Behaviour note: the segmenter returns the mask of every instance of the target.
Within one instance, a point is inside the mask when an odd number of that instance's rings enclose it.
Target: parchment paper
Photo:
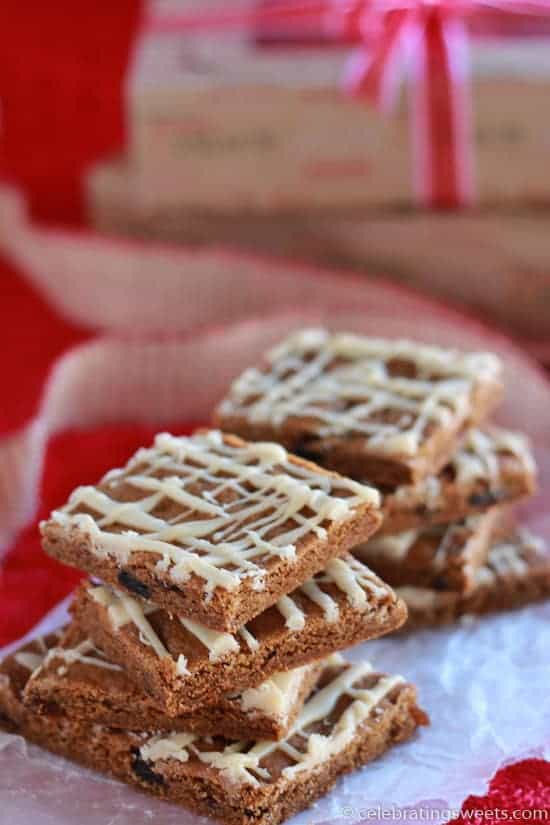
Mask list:
[[[430,713],[432,723],[409,742],[393,750],[383,758],[340,782],[333,792],[292,821],[298,825],[339,820],[350,825],[362,818],[375,823],[389,819],[440,822],[451,817],[470,793],[483,793],[494,771],[505,762],[530,755],[550,755],[550,705],[547,692],[550,681],[550,603],[482,620],[469,617],[453,629],[422,632],[363,644],[348,653],[351,659],[369,657],[379,668],[403,674],[418,686],[422,706]],[[20,737],[0,733],[0,821],[16,825],[75,825],[142,825],[153,822],[165,825],[191,825],[197,817],[178,807],[155,800],[25,744]],[[66,611],[62,604],[34,630],[39,634],[61,624]],[[401,810],[416,806],[415,812]]]

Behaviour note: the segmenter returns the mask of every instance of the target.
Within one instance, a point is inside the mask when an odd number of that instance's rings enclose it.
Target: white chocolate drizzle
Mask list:
[[[286,738],[280,741],[261,741],[252,746],[246,742],[234,742],[219,750],[211,750],[211,741],[177,733],[155,736],[141,747],[140,754],[143,759],[152,762],[173,759],[184,762],[194,757],[218,770],[224,780],[231,784],[244,784],[256,786],[271,778],[268,770],[261,762],[270,755],[279,750],[292,760],[293,764],[283,769],[281,777],[290,781],[299,773],[310,770],[341,752],[350,744],[360,726],[369,716],[375,707],[398,685],[404,684],[403,677],[380,675],[372,688],[357,687],[357,683],[373,672],[369,662],[340,667],[329,683],[315,693],[304,706]],[[330,716],[342,696],[347,696],[352,700],[326,735],[308,729]]]
[[[102,652],[98,650],[90,639],[84,639],[72,648],[54,645],[48,648],[43,637],[35,640],[40,646],[40,652],[33,652],[22,650],[17,652],[14,657],[17,663],[31,671],[29,681],[36,678],[53,660],[62,662],[56,669],[57,676],[66,676],[71,665],[78,663],[115,671],[123,671],[120,666],[106,660]],[[54,634],[58,640],[61,636],[61,630]]]
[[[533,458],[530,451],[528,439],[521,434],[501,429],[493,428],[486,431],[475,429],[469,430],[462,445],[451,462],[458,485],[486,479],[493,484],[499,480],[499,456],[504,453],[508,453],[514,456],[521,464],[528,475],[534,475],[536,470]]]
[[[219,406],[221,417],[243,417],[253,423],[267,423],[278,428],[291,419],[308,419],[308,430],[321,438],[353,435],[365,438],[365,443],[378,452],[411,456],[418,452],[430,423],[447,427],[455,421],[462,421],[469,416],[473,385],[481,381],[498,381],[501,368],[499,359],[491,353],[465,353],[420,345],[410,341],[373,339],[350,334],[331,334],[324,330],[307,330],[292,335],[267,355],[267,369],[247,369],[232,385],[228,396]],[[415,365],[415,378],[392,376],[389,366],[394,360],[404,360]],[[391,421],[383,414],[392,411]]]
[[[403,586],[401,587],[396,587],[396,592],[401,599],[406,603],[408,608],[418,610],[429,609],[442,600],[448,601],[450,599],[454,601],[457,594],[443,591],[437,591],[430,588],[414,586]]]
[[[384,598],[391,594],[391,590],[385,585],[364,564],[349,555],[344,558],[334,559],[329,562],[326,568],[292,593],[281,598],[274,606],[284,618],[286,627],[292,632],[299,632],[305,627],[307,615],[295,599],[299,593],[321,608],[326,623],[333,623],[339,619],[339,606],[335,598],[322,589],[323,585],[334,586],[343,594],[352,608],[361,611],[367,610],[371,597]],[[102,585],[89,587],[88,592],[91,598],[106,609],[112,628],[116,631],[128,623],[133,623],[138,630],[140,641],[153,649],[160,658],[173,658],[144,614],[153,612],[159,609],[150,603],[146,604],[111,587]],[[260,647],[249,626],[243,626],[234,634],[212,630],[194,621],[180,617],[179,621],[186,630],[201,642],[208,651],[210,661],[214,662],[240,651],[242,641],[252,654]],[[187,659],[181,654],[176,662],[179,675],[186,676],[190,674]]]
[[[276,673],[258,686],[244,690],[240,696],[240,703],[243,710],[259,710],[271,716],[284,719],[288,716],[295,704],[300,691],[307,676],[316,665],[307,665],[289,671]]]
[[[310,535],[326,540],[328,524],[349,519],[361,505],[379,506],[380,496],[376,490],[356,482],[295,463],[281,446],[268,443],[233,445],[218,431],[213,430],[190,437],[175,437],[168,434],[157,435],[153,448],[139,450],[123,470],[113,470],[103,478],[103,489],[87,486],[76,488],[64,509],[52,512],[51,521],[68,529],[75,528],[87,537],[92,551],[100,557],[112,557],[124,565],[135,551],[157,555],[156,571],[179,583],[187,581],[192,574],[202,578],[207,599],[217,586],[232,591],[245,579],[251,579],[254,590],[263,590],[269,563],[275,558],[294,561],[299,544]],[[117,492],[122,485],[129,486],[134,494],[131,501],[117,500]],[[166,519],[160,514],[167,505],[173,515]]]
[[[529,568],[528,553],[549,557],[545,542],[524,529],[519,529],[516,534],[507,539],[500,540],[493,545],[489,551],[487,562],[475,572],[475,588],[473,594],[482,588],[493,588],[498,585],[499,579],[508,578],[519,580],[529,575]],[[396,594],[405,601],[410,609],[422,610],[437,607],[444,604],[453,603],[459,604],[462,599],[461,595],[451,591],[441,591],[423,587],[403,586],[395,589]],[[470,597],[466,596],[464,601],[468,602]]]
[[[492,427],[486,430],[469,429],[461,445],[443,471],[451,470],[454,481],[459,487],[469,487],[478,482],[486,483],[490,490],[497,490],[503,482],[501,474],[501,457],[505,454],[512,455],[518,463],[523,473],[529,478],[536,476],[536,468],[528,440],[523,434]],[[404,506],[409,500],[414,503],[421,502],[431,510],[445,505],[439,500],[443,490],[441,476],[431,476],[413,486],[402,485],[389,497]]]
[[[60,660],[65,663],[57,667],[57,674],[62,676],[67,673],[70,666],[77,663],[101,668],[114,671],[123,671],[120,666],[106,660],[101,651],[96,648],[92,641],[88,639],[85,639],[74,648],[54,647],[49,650],[44,660],[42,670],[54,660]]]
[[[239,643],[232,634],[212,630],[194,621],[180,617],[180,621],[185,628],[197,638],[209,650],[209,660],[216,661],[225,657],[239,650]]]
[[[14,658],[17,663],[28,670],[33,674],[41,668],[48,653],[48,648],[44,637],[37,637],[31,641],[39,649],[34,651],[24,650],[19,650],[14,654]],[[59,639],[61,635],[62,630],[57,630],[52,633],[54,638]]]
[[[245,626],[244,626],[239,629],[237,633],[242,639],[245,643],[251,652],[256,652],[259,648],[259,642]]]
[[[301,587],[302,592],[306,595],[308,599],[322,609],[325,620],[331,624],[339,620],[339,608],[337,603],[330,595],[326,593],[320,588],[315,579],[311,579],[303,585]]]
[[[504,576],[511,575],[521,577],[525,575],[528,571],[528,566],[521,553],[521,548],[511,542],[499,542],[489,552],[487,567],[497,576]]]
[[[43,663],[45,656],[44,654],[27,651],[21,651],[15,654],[15,661],[21,666],[32,672],[38,669]]]
[[[284,721],[295,706],[298,696],[304,685],[305,680],[315,671],[319,672],[321,667],[320,663],[313,663],[284,672],[275,673],[255,688],[250,688],[227,698],[236,701],[244,712],[260,711],[266,715]],[[34,678],[53,662],[63,662],[55,669],[58,676],[68,675],[71,666],[78,663],[120,672],[124,672],[122,667],[108,660],[89,638],[85,638],[73,647],[66,647],[54,645],[48,649],[42,637],[34,640],[41,648],[39,653],[21,650],[15,654],[16,662],[31,671],[30,679]],[[344,660],[336,654],[323,660],[325,666],[342,664]]]
[[[93,599],[107,609],[107,614],[115,632],[130,621],[138,628],[140,642],[152,648],[159,658],[171,658],[168,651],[146,617],[148,613],[154,612],[157,608],[150,604],[145,604],[119,591],[106,587],[88,587],[88,592]],[[185,672],[185,662],[180,662],[179,667]]]
[[[140,748],[140,755],[144,760],[154,762],[165,759],[174,759],[177,761],[184,762],[188,761],[189,755],[186,748],[197,738],[194,735],[185,733],[175,733],[167,737],[160,735],[153,738]]]
[[[498,510],[494,508],[485,513],[471,515],[461,521],[410,530],[399,534],[376,536],[364,544],[354,548],[354,553],[366,564],[372,564],[376,569],[376,562],[388,562],[398,564],[406,561],[409,554],[418,541],[436,541],[433,555],[429,563],[429,568],[435,571],[443,569],[448,562],[451,553],[468,557],[476,546],[487,537],[498,515]]]
[[[421,532],[418,528],[396,534],[380,536],[354,549],[358,557],[367,562],[367,559],[371,561],[383,559],[390,559],[396,562],[404,560],[417,540]]]
[[[305,615],[296,604],[291,597],[286,595],[279,599],[276,606],[285,619],[285,623],[287,628],[293,631],[302,630],[305,625]]]

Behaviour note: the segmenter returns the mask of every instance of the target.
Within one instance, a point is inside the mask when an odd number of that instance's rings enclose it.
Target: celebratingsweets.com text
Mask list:
[[[382,820],[389,821],[411,821],[439,823],[448,822],[460,816],[465,820],[477,821],[510,822],[550,822],[550,809],[506,809],[497,807],[488,809],[458,809],[416,806],[411,807],[378,806],[366,807],[343,806],[341,813],[342,817],[356,821]]]

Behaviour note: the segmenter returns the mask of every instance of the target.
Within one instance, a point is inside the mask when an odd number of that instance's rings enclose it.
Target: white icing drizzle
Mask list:
[[[171,656],[145,616],[142,606],[134,599],[124,594],[119,594],[122,605],[129,617],[139,630],[141,641],[145,644],[151,646],[159,658],[167,658]]]
[[[29,680],[37,678],[52,661],[57,660],[64,662],[56,668],[57,675],[64,676],[72,664],[79,663],[115,671],[121,671],[122,667],[106,660],[102,652],[98,650],[90,639],[85,639],[73,648],[58,646],[47,647],[45,640],[42,636],[34,641],[40,646],[40,652],[33,652],[22,650],[17,652],[14,657],[17,663],[31,671]],[[53,634],[58,640],[61,636],[61,630]]]
[[[375,576],[370,569],[353,556],[348,556],[344,558],[338,558],[330,561],[323,572],[313,578],[318,583],[336,584],[339,589],[346,594],[348,601],[353,608],[364,609],[367,605],[367,594],[379,597],[388,596],[389,588]]]
[[[338,558],[330,561],[326,566],[326,579],[321,576],[319,580],[330,580],[331,577],[341,591],[345,593],[351,606],[357,609],[363,609],[366,605],[367,599],[365,587],[373,588],[381,594],[383,589],[376,588],[369,577],[363,577],[362,572],[359,567]]]
[[[432,570],[439,570],[446,566],[451,548],[461,549],[464,554],[468,554],[471,541],[482,541],[492,527],[498,515],[498,511],[494,509],[485,513],[471,515],[460,522],[415,529],[398,534],[377,536],[354,549],[354,553],[366,564],[371,563],[375,566],[377,561],[385,561],[395,563],[404,562],[416,543],[424,538],[428,540],[432,537],[437,538],[437,545],[429,565]]]
[[[260,710],[269,715],[284,719],[286,718],[294,706],[305,679],[316,665],[307,665],[288,671],[275,674],[255,688],[246,689],[240,696],[240,703],[243,710]]]
[[[372,689],[354,689],[352,683],[342,691],[348,693],[355,701],[347,708],[338,721],[331,735],[312,734],[308,737],[306,754],[295,765],[285,768],[283,772],[285,777],[290,778],[303,771],[310,770],[329,759],[335,754],[344,750],[351,742],[359,725],[366,719],[377,704],[395,687],[405,681],[399,676],[383,676]],[[322,706],[316,719],[322,718],[326,715]]]
[[[292,335],[269,353],[267,370],[248,369],[233,383],[228,397],[221,403],[219,411],[222,416],[243,416],[255,423],[269,423],[277,428],[293,417],[312,419],[316,422],[312,431],[321,437],[339,436],[353,434],[364,437],[367,444],[377,451],[390,454],[414,455],[422,444],[427,425],[432,422],[445,427],[457,419],[462,420],[469,415],[472,388],[478,381],[498,381],[501,369],[499,359],[491,353],[464,353],[419,345],[410,341],[372,339],[350,334],[331,334],[323,330],[307,330]],[[416,378],[392,377],[387,365],[394,359],[404,359],[415,364]],[[380,414],[389,410],[400,413],[398,419],[389,423],[380,420]]]
[[[515,544],[511,542],[501,542],[491,548],[488,558],[488,566],[498,575],[507,576],[505,575],[524,576],[528,571],[528,565],[522,557],[520,548]]]
[[[355,610],[367,610],[370,597],[386,597],[390,591],[368,568],[352,556],[347,556],[343,559],[332,559],[325,569],[289,595],[283,596],[274,606],[284,618],[286,627],[293,632],[300,632],[304,627],[308,616],[295,600],[296,593],[305,596],[322,609],[326,622],[333,623],[339,619],[338,603],[330,594],[323,591],[320,585],[334,585],[345,595],[348,602]],[[107,610],[113,629],[117,630],[131,622],[138,628],[141,641],[151,647],[161,659],[171,656],[145,615],[159,609],[151,604],[145,604],[108,586],[91,586],[88,590],[89,595]],[[243,626],[234,634],[212,630],[194,621],[180,617],[179,621],[185,629],[199,640],[209,652],[209,659],[214,662],[241,650],[240,639],[253,654],[260,645],[248,626]],[[189,675],[188,662],[181,654],[176,663],[178,673],[182,676]]]
[[[38,651],[33,651],[19,650],[14,655],[15,661],[21,666],[31,671],[31,675],[34,675],[37,671],[41,669],[48,653],[48,648],[44,637],[38,637],[32,640],[33,644],[38,647]],[[52,632],[54,638],[59,639],[62,633],[62,629]]]
[[[180,762],[184,762],[188,761],[189,755],[186,747],[196,739],[195,735],[184,733],[174,733],[167,737],[160,735],[152,738],[140,748],[140,755],[145,760],[154,762],[165,759],[174,759]]]
[[[284,672],[276,673],[255,688],[250,688],[235,696],[244,711],[256,710],[281,719],[286,718],[294,706],[305,680],[313,670],[319,668],[318,664],[314,663]],[[66,675],[71,665],[77,663],[122,672],[124,668],[107,660],[103,654],[90,639],[84,639],[72,648],[53,646],[49,650],[41,637],[35,641],[42,647],[40,653],[20,651],[15,654],[16,661],[31,671],[31,679],[53,661],[61,660],[64,664],[59,666],[56,671],[59,676]],[[344,659],[336,654],[326,658],[325,663],[335,665],[343,663]],[[186,660],[181,655],[179,659]]]
[[[240,751],[240,743],[228,746],[222,751],[204,751],[196,750],[195,753],[199,760],[220,771],[221,775],[231,784],[241,784],[246,782],[257,785],[259,781],[248,771],[253,770],[267,780],[270,774],[259,766],[259,761],[256,755],[250,752],[244,753]]]
[[[522,465],[527,474],[534,475],[536,470],[533,458],[531,454],[528,439],[522,434],[495,428],[485,431],[475,429],[469,430],[460,449],[451,463],[454,468],[458,484],[467,484],[477,480],[487,480],[491,483],[496,483],[499,479],[499,455],[505,452],[513,455]]]
[[[470,516],[461,523],[443,525],[440,531],[434,528],[439,541],[430,566],[435,570],[444,569],[448,562],[453,549],[467,561],[471,556],[472,548],[482,541],[496,518],[496,509],[480,515]],[[464,571],[467,576],[469,566],[466,562]]]
[[[263,589],[267,563],[274,557],[291,561],[296,558],[296,546],[310,534],[326,539],[325,523],[349,519],[357,507],[366,504],[378,506],[381,498],[375,489],[349,480],[294,464],[285,450],[277,444],[261,443],[238,446],[228,444],[220,432],[214,430],[190,437],[175,437],[168,434],[157,435],[153,448],[139,450],[124,470],[111,471],[103,480],[110,492],[87,486],[76,488],[64,509],[52,513],[51,520],[68,528],[75,527],[89,538],[92,551],[100,557],[113,557],[124,565],[134,551],[158,555],[157,572],[166,573],[176,582],[185,582],[192,573],[203,579],[207,597],[217,587],[233,590],[246,578],[252,578],[254,589]],[[128,484],[142,496],[132,501],[116,500],[117,487],[122,483]],[[166,501],[177,508],[177,515],[167,520],[154,514]],[[121,532],[111,532],[114,526],[125,529]],[[82,509],[95,511],[95,518]],[[312,514],[303,516],[306,507]]]
[[[412,586],[395,587],[395,592],[400,598],[404,600],[408,608],[417,609],[428,609],[436,605],[437,602],[441,600],[442,595],[446,598],[448,594],[428,588]],[[455,598],[454,592],[450,598]]]
[[[177,673],[181,676],[187,676],[191,674],[188,668],[188,660],[183,654],[179,654],[176,663],[176,669]]]
[[[113,671],[123,671],[120,666],[106,660],[101,651],[96,648],[92,641],[88,639],[85,639],[74,648],[54,647],[49,650],[43,662],[43,669],[53,660],[62,660],[65,664],[58,667],[57,672],[59,676],[67,674],[69,665],[77,663],[94,666]]]
[[[326,667],[342,667],[346,665],[346,661],[344,657],[341,653],[338,652],[331,654],[322,661]]]
[[[250,632],[244,625],[237,632],[241,637],[251,652],[256,652],[259,648],[259,643],[255,637]]]
[[[461,445],[447,466],[452,469],[454,478],[458,486],[468,487],[478,482],[488,483],[490,489],[497,488],[501,481],[500,458],[505,453],[511,454],[519,463],[524,473],[530,477],[535,476],[536,470],[528,439],[521,434],[497,428],[492,428],[485,430],[469,429]],[[440,498],[442,491],[441,477],[431,476],[413,486],[404,485],[391,494],[391,498],[405,505],[409,500],[424,503],[430,510],[441,506]]]
[[[299,588],[307,597],[311,601],[321,608],[324,614],[325,620],[329,623],[333,623],[337,621],[339,617],[339,608],[337,603],[330,595],[326,593],[320,588],[315,579],[311,579]]]
[[[376,537],[365,544],[361,545],[354,549],[354,553],[366,562],[381,558],[390,559],[397,562],[405,559],[420,534],[420,530],[415,529],[396,534],[388,535]]]
[[[191,633],[198,638],[201,643],[209,650],[209,660],[216,661],[225,657],[230,654],[239,650],[239,643],[232,634],[214,631],[194,621],[180,617],[180,621],[185,628]]]
[[[141,641],[152,648],[160,658],[170,658],[169,653],[147,619],[146,614],[156,611],[156,607],[150,604],[146,605],[123,593],[106,587],[92,587],[87,589],[92,598],[103,606],[107,608],[108,616],[115,631],[129,622],[133,622],[138,629]]]
[[[199,749],[198,744],[202,741],[195,737],[179,734],[159,735],[150,740],[140,750],[141,757],[152,762],[169,759],[187,762],[191,754],[203,762],[220,771],[226,781],[233,784],[259,785],[261,779],[270,779],[267,769],[260,764],[263,759],[278,750],[288,755],[295,763],[281,771],[284,779],[291,779],[297,774],[315,767],[345,749],[353,739],[358,728],[368,717],[377,704],[396,686],[405,683],[401,676],[381,676],[372,688],[355,688],[356,683],[373,671],[369,662],[347,666],[305,704],[295,723],[285,739],[280,741],[262,741],[250,748],[247,742],[235,742],[218,751]],[[309,727],[329,716],[343,695],[349,696],[353,700],[326,735],[308,731]],[[291,744],[291,740],[298,735],[303,741],[303,745]],[[342,664],[339,656],[332,664]]]
[[[297,631],[303,629],[306,617],[290,596],[284,596],[280,599],[279,599],[276,606],[285,619],[285,624],[290,630]]]
[[[14,655],[15,660],[18,664],[32,672],[39,668],[42,664],[46,655],[42,653],[35,653],[27,651],[20,651]]]
[[[131,618],[126,607],[127,603],[122,598],[123,594],[109,587],[103,586],[93,586],[86,589],[92,599],[107,609],[107,613],[114,630],[117,630],[132,619]],[[140,603],[135,601],[140,607],[144,615],[146,615],[159,609],[149,603]]]
[[[520,579],[529,574],[529,565],[524,555],[527,550],[531,550],[537,553],[546,553],[546,546],[544,541],[524,529],[519,529],[516,534],[508,539],[499,541],[492,546],[489,552],[487,563],[479,568],[475,573],[476,588],[489,587],[494,587],[500,577],[514,577]],[[409,608],[421,610],[431,608],[450,601],[459,602],[461,597],[453,592],[439,591],[428,588],[409,586],[403,586],[395,589],[398,596],[404,600]]]

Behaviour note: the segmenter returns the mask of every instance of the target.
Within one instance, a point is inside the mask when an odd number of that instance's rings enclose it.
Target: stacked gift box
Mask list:
[[[296,43],[290,31],[265,45],[241,30],[152,30],[137,44],[127,91],[128,140],[124,156],[100,164],[89,176],[89,211],[95,226],[106,231],[195,244],[222,243],[386,274],[479,310],[516,333],[542,355],[550,340],[548,313],[550,246],[545,231],[550,184],[541,171],[550,159],[544,117],[550,70],[546,22],[541,18],[528,25],[512,18],[505,37],[471,41],[471,88],[455,91],[471,98],[455,101],[457,109],[472,113],[470,136],[452,163],[460,167],[466,191],[450,199],[455,211],[425,211],[426,197],[417,197],[430,175],[421,160],[440,141],[442,167],[447,166],[449,136],[435,131],[429,147],[418,150],[419,137],[410,137],[418,105],[403,93],[390,113],[382,112],[369,97],[353,98],[341,91],[355,44],[331,42]],[[446,192],[448,170],[443,169],[441,185]]]
[[[500,360],[488,353],[463,353],[405,342],[307,330],[292,335],[235,380],[214,413],[214,427],[185,438],[161,433],[151,447],[140,449],[122,469],[113,469],[95,486],[81,486],[41,527],[44,549],[51,555],[90,574],[73,597],[70,623],[58,632],[24,645],[1,664],[0,705],[3,726],[50,750],[196,811],[232,822],[277,823],[314,802],[344,774],[365,765],[414,733],[428,718],[417,705],[415,689],[401,676],[384,674],[363,658],[348,662],[340,651],[383,635],[537,601],[550,593],[550,555],[543,542],[515,524],[510,505],[534,492],[535,467],[525,438],[486,423],[502,395]]]

